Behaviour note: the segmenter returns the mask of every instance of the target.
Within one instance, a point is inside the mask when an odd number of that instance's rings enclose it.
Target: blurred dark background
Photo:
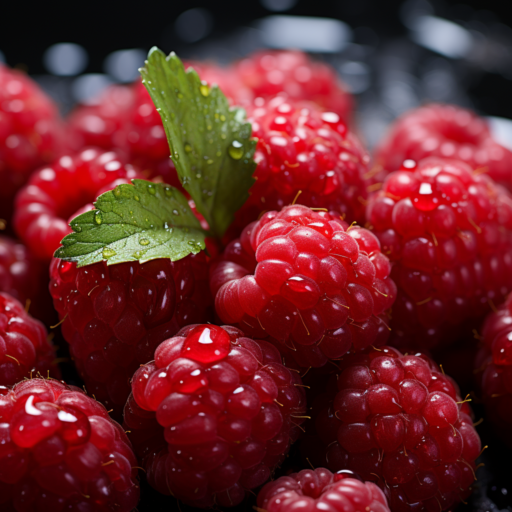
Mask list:
[[[86,102],[109,83],[133,81],[149,47],[157,45],[167,52],[173,50],[183,57],[206,58],[228,62],[261,47],[299,47],[334,65],[358,101],[358,118],[360,130],[370,147],[375,144],[390,121],[407,109],[428,101],[452,102],[475,109],[483,115],[492,116],[491,122],[502,143],[512,145],[512,128],[502,118],[512,119],[512,10],[509,2],[501,0],[474,0],[463,2],[440,0],[274,0],[228,1],[188,0],[130,2],[90,0],[86,2],[3,2],[0,21],[0,60],[28,71],[59,103],[65,113],[77,102]]]
[[[299,48],[333,65],[356,98],[358,129],[370,147],[378,141],[391,121],[405,111],[428,101],[455,103],[475,110],[488,118],[495,135],[502,144],[512,148],[512,10],[507,0],[476,0],[461,2],[441,0],[248,0],[236,2],[197,0],[126,2],[88,0],[84,2],[2,2],[0,10],[0,60],[26,71],[56,100],[65,114],[78,102],[88,102],[110,83],[129,83],[138,77],[137,71],[150,47],[156,44],[167,52],[176,51],[180,57],[217,60],[225,64],[262,47]],[[479,469],[477,489],[470,503],[458,510],[486,512],[512,511],[512,472],[510,468],[510,452],[494,442],[484,423],[478,431],[491,448],[481,457],[486,466]],[[143,499],[138,511],[171,510],[168,499],[158,496],[143,483]],[[286,467],[293,469],[296,462],[293,451]],[[483,414],[475,403],[476,420]]]

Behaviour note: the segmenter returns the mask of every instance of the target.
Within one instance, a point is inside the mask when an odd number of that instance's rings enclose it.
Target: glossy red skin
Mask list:
[[[14,220],[16,232],[37,258],[45,262],[49,262],[63,237],[72,231],[68,224],[70,219],[78,212],[83,213],[83,208],[92,209],[92,202],[102,193],[112,189],[122,183],[130,183],[131,179],[144,177],[116,153],[90,148],[75,154],[64,156],[53,163],[34,172],[29,181],[19,192],[16,197]]]
[[[60,377],[60,372],[55,360],[55,350],[48,339],[48,335],[44,325],[26,312],[22,304],[7,293],[0,292],[0,386],[13,385],[32,375],[46,377],[50,375],[56,378]]]
[[[373,482],[363,482],[342,473],[336,474],[324,468],[318,468],[314,470],[308,469],[282,477],[265,485],[258,495],[258,507],[268,512],[285,512],[291,509],[300,510],[306,512],[315,512],[319,510],[329,510],[333,512],[344,512],[348,509],[355,512],[389,512],[389,508],[383,492]]]
[[[396,293],[395,285],[389,277],[390,267],[387,258],[381,254],[378,239],[367,230],[357,227],[350,227],[334,212],[315,211],[300,204],[265,213],[258,222],[250,224],[242,233],[241,238],[230,243],[219,260],[211,264],[210,285],[215,298],[217,315],[225,322],[236,323],[245,331],[259,337],[268,337],[286,357],[287,362],[293,359],[301,367],[321,367],[330,359],[338,359],[353,348],[359,350],[373,344],[384,344],[389,333],[385,314],[393,303]]]
[[[510,438],[510,430],[512,423],[511,405],[512,401],[512,298],[510,295],[506,302],[495,312],[490,313],[487,317],[483,326],[481,338],[482,345],[475,359],[474,372],[481,391],[482,399],[486,408],[486,420],[490,421],[494,429],[505,443],[512,445]]]
[[[125,408],[124,418],[137,454],[146,470],[149,483],[162,494],[170,494],[189,505],[201,508],[210,508],[215,504],[226,508],[241,503],[248,491],[262,485],[284,459],[290,446],[298,437],[306,409],[305,398],[299,375],[285,368],[276,349],[268,342],[249,339],[239,330],[230,326],[218,327],[210,324],[184,327],[176,336],[161,343],[148,363],[137,370],[132,380],[132,392]]]
[[[50,162],[64,150],[62,122],[55,104],[29,77],[19,70],[13,70],[0,63],[0,218],[10,221],[12,214],[12,201],[16,192],[27,180],[32,172],[38,167]]]
[[[114,412],[115,417],[119,418],[130,391],[129,379],[137,368],[151,359],[156,346],[165,339],[173,335],[183,326],[192,322],[211,321],[211,297],[208,289],[206,257],[201,253],[175,262],[165,259],[153,260],[143,264],[135,263],[123,263],[110,266],[103,262],[77,269],[76,264],[53,259],[50,268],[50,290],[55,308],[63,321],[61,329],[64,337],[70,345],[70,354],[89,392]]]
[[[457,341],[463,329],[478,327],[478,323],[491,308],[500,304],[512,288],[512,198],[509,192],[493,182],[487,175],[475,172],[463,162],[431,157],[416,164],[409,162],[400,170],[387,176],[380,191],[370,198],[367,208],[367,216],[373,232],[379,238],[383,251],[393,264],[392,275],[398,288],[398,296],[393,309],[391,342],[394,346],[427,350],[436,347],[442,347]]]
[[[0,507],[3,512],[18,512],[22,510],[36,510],[40,512],[55,512],[65,510],[79,510],[109,512],[114,509],[120,512],[129,512],[137,505],[139,494],[137,462],[128,439],[123,429],[109,417],[105,408],[78,388],[55,380],[34,378],[18,384],[11,389],[0,387]]]
[[[474,170],[479,169],[487,174],[496,182],[512,190],[512,152],[499,144],[493,139],[487,122],[472,111],[453,105],[431,104],[407,112],[390,127],[388,133],[375,152],[375,162],[387,172],[398,170],[406,159],[411,159],[417,162],[429,156],[457,159],[466,163]]]
[[[326,466],[331,470],[350,469],[365,479],[373,481],[383,489],[391,509],[398,512],[445,510],[451,510],[455,505],[469,496],[475,479],[474,474],[475,462],[481,451],[480,439],[473,426],[468,404],[462,401],[456,384],[451,378],[443,374],[434,362],[424,355],[405,356],[389,346],[348,355],[340,363],[340,373],[327,387],[324,394],[317,397],[312,404],[315,436],[310,429],[310,437],[303,447],[303,453],[314,464]]]

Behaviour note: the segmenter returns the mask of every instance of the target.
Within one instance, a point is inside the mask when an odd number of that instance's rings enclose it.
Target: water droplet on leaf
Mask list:
[[[103,221],[101,212],[100,211],[96,211],[94,218],[94,220],[97,225],[101,225],[102,221]]]
[[[140,240],[139,238],[139,244],[145,246],[149,245],[150,241],[149,240],[145,238],[141,238]]]
[[[231,158],[235,160],[240,160],[242,157],[244,153],[243,144],[238,141],[234,140],[231,144],[228,149],[228,152]]]
[[[102,254],[103,258],[107,259],[112,257],[116,255],[116,251],[110,248],[104,248],[102,252]]]

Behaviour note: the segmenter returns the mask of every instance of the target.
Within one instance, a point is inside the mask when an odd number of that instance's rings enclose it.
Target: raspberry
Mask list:
[[[338,210],[348,222],[357,221],[364,222],[364,205],[368,196],[365,176],[368,171],[369,156],[360,143],[335,113],[322,111],[312,104],[301,103],[279,96],[267,102],[259,98],[246,110],[253,129],[253,136],[259,138],[254,159],[258,164],[254,175],[257,180],[251,188],[249,198],[237,214],[237,224],[239,228],[257,219],[262,212],[281,208],[293,202],[294,198],[300,193],[300,202],[308,206]]]
[[[415,167],[392,173],[386,179],[381,190],[369,200],[367,218],[393,265],[392,275],[398,287],[398,296],[393,309],[392,332],[392,345],[402,347],[429,348],[454,341],[465,322],[475,322],[489,310],[489,304],[501,302],[512,287],[512,203],[510,195],[487,176],[472,172],[470,167],[461,162],[432,157],[422,161]]]
[[[304,206],[295,205],[264,214],[259,221],[248,226],[243,232],[241,237],[228,245],[221,260],[211,267],[210,285],[215,298],[217,313],[224,323],[238,323],[242,329],[257,336],[271,336],[284,354],[293,356],[298,364],[305,367],[322,366],[327,360],[340,358],[352,347],[361,349],[373,344],[384,344],[388,332],[383,315],[393,303],[396,291],[394,283],[388,278],[390,267],[388,260],[381,252],[377,238],[368,230],[357,227],[350,227],[334,212],[317,212]]]
[[[312,61],[306,54],[298,51],[271,51],[265,50],[253,54],[237,63],[235,69],[237,77],[252,94],[253,98],[260,97],[270,99],[279,94],[283,93],[293,100],[305,100],[315,102],[325,110],[334,112],[346,121],[350,120],[353,104],[352,96],[347,92],[336,74],[335,70],[325,63]],[[248,91],[238,87],[236,91],[235,100],[243,105],[245,99],[249,97]]]
[[[150,484],[161,493],[170,494],[190,505],[207,508],[217,504],[223,507],[236,505],[243,500],[246,491],[262,485],[271,475],[272,471],[283,461],[290,445],[297,438],[306,405],[299,375],[282,366],[280,355],[274,347],[264,341],[254,341],[235,328],[210,325],[190,325],[179,332],[176,336],[161,343],[151,357],[155,361],[142,366],[132,378],[132,393],[125,408],[125,425],[130,429],[135,451],[142,460]]]
[[[60,376],[58,368],[54,362],[55,358],[54,350],[47,338],[47,333],[43,324],[28,314],[19,301],[6,293],[0,292],[0,386],[12,385],[27,377],[33,372],[46,377],[50,372],[55,377]]]
[[[0,235],[0,291],[7,293],[25,305],[29,306],[31,314],[37,318],[52,321],[53,317],[53,310],[47,288],[47,273],[42,265],[32,255],[24,245],[8,237]]]
[[[473,169],[485,170],[492,179],[512,190],[512,152],[495,142],[486,121],[471,111],[452,105],[440,105],[434,104],[418,108],[407,113],[395,122],[387,136],[376,151],[375,159],[377,164],[383,166],[386,171],[397,171],[406,159],[419,161],[429,156],[457,159],[467,163]]]
[[[6,512],[37,511],[43,512],[71,510],[76,511],[110,512],[114,510],[121,512],[130,512],[137,504],[139,497],[136,462],[130,443],[120,425],[110,419],[105,408],[76,388],[54,380],[32,379],[21,383],[10,389],[0,388],[0,509]]]
[[[149,179],[159,176],[167,183],[181,187],[173,164],[170,158],[170,150],[160,116],[143,84],[138,82],[128,86],[115,85],[106,89],[93,105],[79,106],[70,117],[69,124],[74,147],[78,150],[85,146],[98,146],[105,149],[114,149],[127,155],[131,163]]]
[[[51,165],[40,169],[32,175],[28,183],[17,195],[14,222],[16,231],[36,257],[44,261],[49,261],[65,235],[72,231],[67,222],[79,207],[83,207],[94,201],[98,195],[122,183],[129,183],[132,178],[142,178],[130,165],[126,165],[115,152],[104,152],[97,149],[86,149],[72,156],[63,156]]]
[[[404,356],[394,348],[384,347],[347,355],[340,363],[337,387],[327,389],[330,401],[321,403],[315,419],[315,427],[322,450],[323,464],[331,470],[349,469],[358,473],[365,479],[375,481],[384,491],[391,509],[395,512],[449,510],[469,496],[475,477],[475,461],[480,452],[480,439],[473,427],[468,404],[460,400],[457,384],[441,372],[433,361],[424,355]]]
[[[478,354],[476,360],[477,371],[482,397],[487,413],[486,419],[489,419],[495,429],[502,439],[510,445],[510,429],[512,425],[512,296],[510,296],[504,305],[499,308],[497,312],[491,313],[487,318],[484,324],[482,334],[483,345]]]
[[[89,392],[109,408],[114,408],[114,414],[120,415],[130,391],[129,379],[140,365],[152,359],[155,348],[160,342],[176,333],[181,327],[193,322],[201,322],[210,320],[210,302],[206,258],[202,252],[175,262],[164,259],[153,260],[144,264],[134,263],[123,263],[110,266],[103,262],[77,269],[76,264],[53,258],[50,268],[50,290],[56,310],[63,321],[62,330],[65,339],[70,345],[70,353]]]
[[[15,193],[26,181],[34,169],[53,160],[62,150],[62,129],[57,107],[47,95],[29,78],[24,74],[18,71],[9,69],[0,63],[0,184],[0,217],[10,220],[12,209],[12,199]]]
[[[372,482],[364,482],[349,476],[344,471],[333,475],[329,470],[322,468],[312,470],[305,470],[282,477],[265,485],[258,495],[258,507],[267,512],[283,512],[287,510],[298,510],[305,512],[314,512],[322,510],[328,510],[334,512],[344,512],[349,510],[355,512],[389,512],[386,499],[382,491]]]

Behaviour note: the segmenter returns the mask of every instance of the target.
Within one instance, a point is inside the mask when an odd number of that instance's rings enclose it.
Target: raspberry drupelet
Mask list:
[[[41,168],[33,174],[25,187],[17,194],[15,207],[14,222],[16,232],[38,259],[49,262],[63,237],[71,232],[67,220],[80,208],[86,207],[102,193],[112,189],[122,183],[130,183],[130,179],[143,177],[128,164],[116,153],[89,148],[71,156],[63,156],[51,165]]]
[[[10,69],[0,63],[0,218],[10,220],[12,209],[12,200],[15,193],[26,181],[33,170],[40,166],[50,162],[62,151],[63,137],[61,122],[57,107],[49,97],[40,89],[38,85],[22,72]]]
[[[294,100],[301,100],[312,101],[327,111],[335,112],[347,123],[350,119],[353,107],[353,100],[351,95],[347,92],[333,68],[325,63],[311,60],[305,53],[297,51],[271,51],[265,50],[253,54],[235,64],[234,68],[237,77],[246,88],[238,88],[235,92],[235,99],[243,105],[250,92],[254,98],[259,97],[269,99],[279,94],[283,93]]]
[[[480,386],[482,399],[486,408],[486,419],[490,420],[495,430],[507,444],[512,445],[510,438],[510,430],[512,426],[512,294],[507,300],[497,311],[492,313],[487,317],[482,330],[482,340],[483,344],[476,358],[476,373]]]
[[[466,163],[431,157],[414,166],[390,174],[383,183],[382,190],[370,198],[367,211],[368,221],[393,265],[392,276],[398,288],[398,295],[392,313],[392,345],[400,347],[430,349],[437,345],[455,342],[463,325],[474,326],[493,305],[499,305],[512,287],[512,202],[509,192],[495,184],[487,175],[474,172]]]
[[[110,266],[103,262],[79,268],[73,263],[53,258],[50,268],[50,291],[56,309],[62,322],[62,334],[70,346],[70,353],[89,392],[110,409],[119,417],[130,391],[129,379],[140,365],[152,359],[156,346],[165,339],[175,334],[180,328],[193,322],[210,321],[211,299],[209,292],[207,263],[203,252],[175,262],[165,259],[158,259],[142,264],[136,263],[123,263]]]
[[[340,358],[351,348],[361,349],[371,345],[384,344],[388,336],[385,314],[393,303],[396,293],[395,285],[389,277],[390,267],[388,259],[381,253],[378,239],[366,229],[349,226],[334,212],[315,211],[305,206],[293,205],[280,210],[268,212],[258,221],[249,225],[242,233],[241,237],[228,245],[221,259],[212,265],[210,275],[210,286],[215,297],[216,311],[223,322],[237,324],[245,331],[260,337],[270,336],[284,355],[292,355],[301,367],[322,366],[327,360]]]
[[[139,496],[136,462],[130,443],[120,425],[110,419],[105,408],[78,389],[58,381],[43,379],[31,379],[18,384],[11,389],[0,387],[0,509],[4,512],[36,511],[41,512],[77,511],[90,512],[131,512],[137,504]]]
[[[475,479],[475,461],[481,450],[480,439],[473,426],[468,404],[460,398],[457,385],[451,378],[443,374],[434,362],[424,355],[404,355],[389,346],[348,355],[340,362],[337,386],[327,387],[327,397],[318,397],[319,405],[313,403],[315,429],[319,440],[316,451],[309,456],[318,462],[319,454],[324,458],[321,463],[331,470],[351,469],[367,480],[375,481],[385,493],[391,510],[395,512],[451,510],[455,505],[468,497]]]
[[[390,512],[385,496],[378,486],[371,482],[363,482],[348,471],[343,471],[334,474],[325,468],[318,468],[314,470],[303,470],[267,483],[258,494],[258,508],[266,512],[285,512],[289,510],[298,510],[305,512],[327,511],[332,512]]]
[[[21,303],[7,293],[0,292],[0,386],[12,385],[28,377],[33,373],[35,375],[59,377],[60,373],[55,361],[54,348],[48,340],[46,329],[42,323],[29,315],[25,310]]]
[[[470,167],[484,171],[495,181],[512,190],[512,152],[499,144],[493,139],[487,122],[473,112],[453,105],[434,104],[421,107],[406,113],[396,121],[375,153],[375,163],[388,172],[398,170],[406,159],[418,161],[430,156],[457,159],[467,163]]]
[[[258,97],[247,109],[248,120],[252,125],[252,134],[258,141],[254,159],[258,163],[254,175],[256,181],[250,189],[250,197],[238,212],[235,221],[239,229],[258,218],[262,212],[281,208],[292,203],[296,195],[301,192],[300,202],[308,206],[333,209],[341,213],[348,222],[357,221],[364,223],[364,206],[368,197],[366,176],[368,172],[369,154],[336,113],[323,111],[312,103],[301,102],[282,96],[267,100]]]
[[[190,325],[159,345],[149,363],[137,370],[132,380],[132,392],[124,410],[125,425],[129,430],[134,449],[146,470],[149,483],[161,493],[174,495],[178,499],[195,507],[208,508],[216,504],[222,507],[234,506],[242,501],[247,491],[255,488],[266,482],[276,467],[283,461],[290,446],[298,437],[306,408],[304,392],[299,375],[283,366],[279,352],[270,343],[250,339],[232,326]]]

